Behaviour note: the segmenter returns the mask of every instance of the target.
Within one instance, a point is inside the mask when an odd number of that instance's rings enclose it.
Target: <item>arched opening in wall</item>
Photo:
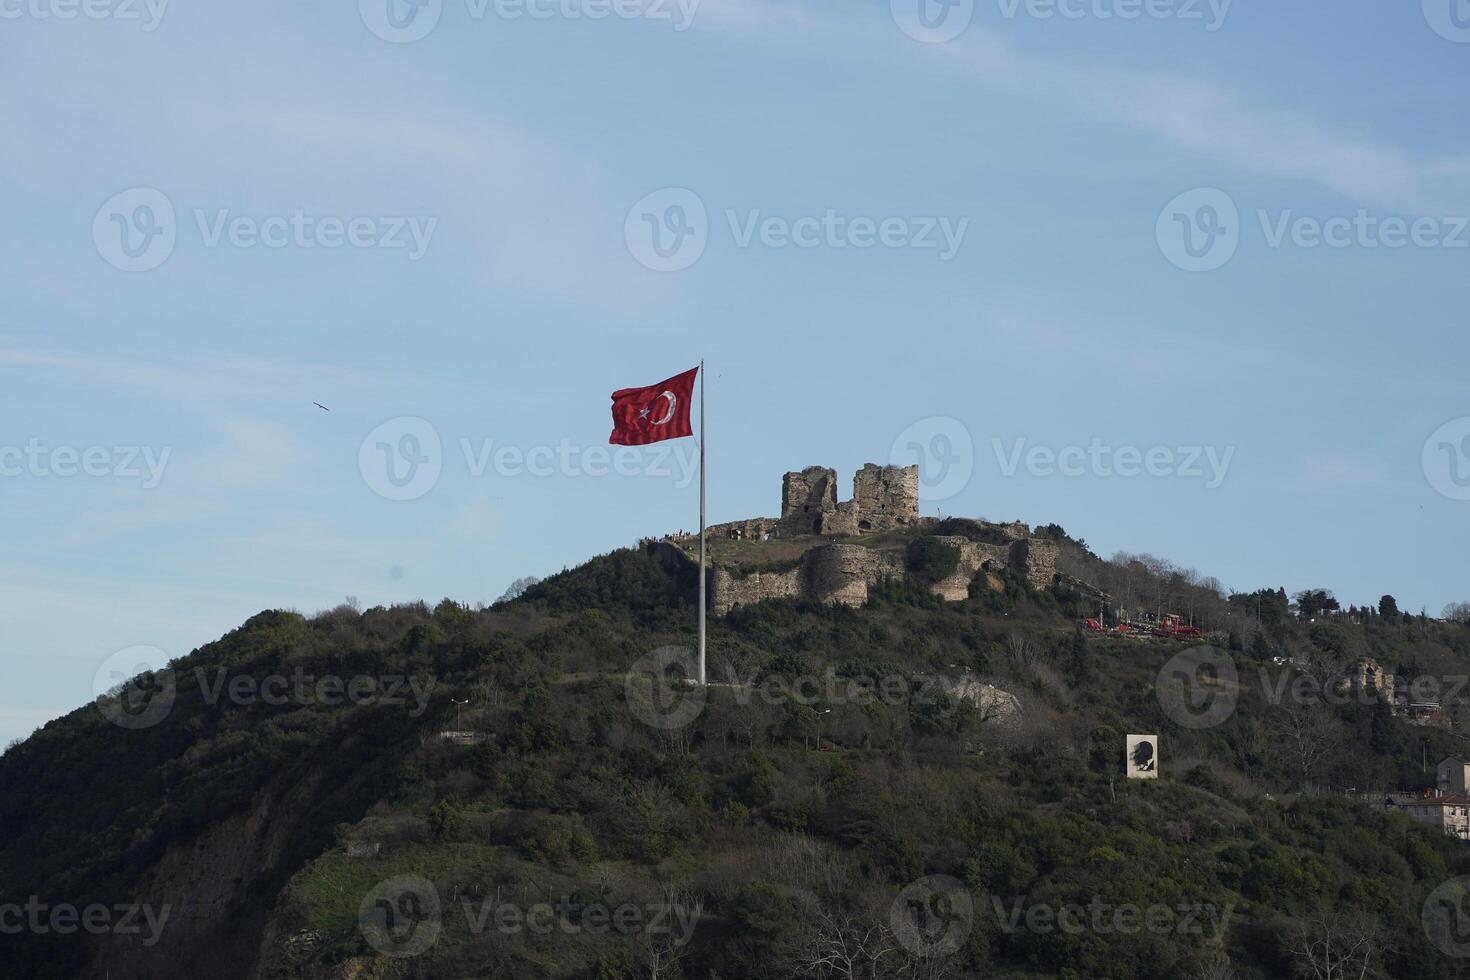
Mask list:
[[[872,525],[870,521],[864,520],[860,520],[858,524],[859,531],[868,531],[872,530]]]
[[[993,570],[993,562],[989,560],[984,560],[981,565],[981,570],[984,571],[989,572]]]
[[[813,533],[819,535],[822,533],[823,525],[823,519],[821,516],[817,516],[813,523]]]

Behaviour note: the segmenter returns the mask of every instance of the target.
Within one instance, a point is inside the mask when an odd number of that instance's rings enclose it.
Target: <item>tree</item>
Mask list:
[[[666,914],[667,924],[646,928],[640,932],[640,954],[651,980],[683,976],[679,964],[691,935],[676,933],[675,929],[692,916],[692,921],[697,923],[702,913],[702,904],[691,887],[682,883],[666,883],[662,886],[660,911]]]
[[[1190,980],[1236,980],[1236,975],[1228,958],[1222,953],[1217,953],[1216,958],[1209,963],[1197,969]]]
[[[1088,644],[1082,630],[1078,627],[1073,634],[1070,654],[1069,671],[1075,684],[1079,686],[1087,681],[1090,675],[1090,666]]]
[[[1465,623],[1470,622],[1470,602],[1453,602],[1446,605],[1442,612],[1442,618],[1454,622]]]
[[[1296,601],[1301,619],[1311,619],[1322,613],[1334,612],[1340,609],[1340,604],[1330,589],[1307,589],[1294,594],[1292,598]]]
[[[1289,933],[1288,945],[1297,963],[1297,974],[1312,980],[1365,980],[1383,975],[1377,966],[1385,945],[1384,929],[1377,918],[1355,909],[1331,910],[1318,906],[1294,923]]]
[[[1017,667],[1028,667],[1039,660],[1040,651],[1037,646],[1028,635],[1019,631],[1012,631],[1006,636],[1005,643],[1006,652]]]
[[[1397,622],[1399,617],[1399,610],[1396,601],[1392,595],[1383,595],[1379,601],[1378,606],[1379,613],[1385,623],[1393,624]]]
[[[1228,603],[1231,608],[1242,615],[1258,621],[1262,626],[1273,627],[1285,622],[1288,617],[1288,605],[1284,591],[1261,589],[1250,593],[1234,593],[1229,596]]]
[[[793,973],[800,976],[846,980],[859,980],[888,975],[893,971],[888,965],[903,959],[903,952],[896,937],[886,925],[859,914],[817,906],[806,921],[801,942],[790,947],[788,958]]]
[[[539,583],[539,579],[533,576],[528,576],[515,579],[501,596],[498,602],[512,601],[521,597],[530,588]]]
[[[1321,702],[1298,702],[1289,696],[1274,709],[1267,722],[1267,728],[1272,738],[1274,753],[1280,763],[1295,769],[1302,790],[1306,792],[1311,786],[1314,778],[1339,743],[1337,730],[1325,704]]]
[[[1266,661],[1270,657],[1269,648],[1263,630],[1257,630],[1254,634],[1251,646],[1251,656],[1256,660],[1260,662]]]

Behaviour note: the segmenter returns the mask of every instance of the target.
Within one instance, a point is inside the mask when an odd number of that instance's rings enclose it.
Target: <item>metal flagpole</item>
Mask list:
[[[699,493],[700,515],[699,606],[698,614],[699,652],[698,673],[700,686],[707,685],[706,661],[706,532],[705,423],[704,381],[705,373],[703,359],[699,371],[700,393],[700,489]]]

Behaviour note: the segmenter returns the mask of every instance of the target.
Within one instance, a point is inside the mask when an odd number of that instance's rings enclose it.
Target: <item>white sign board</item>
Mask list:
[[[1126,749],[1125,768],[1127,779],[1157,779],[1159,774],[1159,735],[1126,735]]]

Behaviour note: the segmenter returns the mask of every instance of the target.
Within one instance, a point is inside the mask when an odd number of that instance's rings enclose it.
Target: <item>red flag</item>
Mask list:
[[[614,425],[609,443],[616,445],[644,445],[664,440],[692,436],[691,420],[694,385],[699,368],[694,368],[658,384],[646,387],[623,389],[612,393],[612,410]]]

